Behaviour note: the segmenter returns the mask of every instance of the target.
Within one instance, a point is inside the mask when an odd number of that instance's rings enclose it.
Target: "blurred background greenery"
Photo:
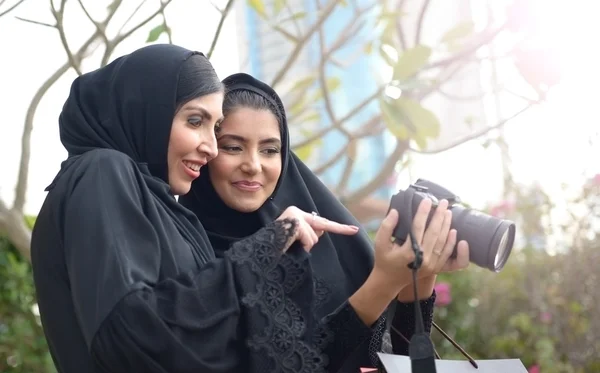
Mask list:
[[[595,26],[593,2],[522,0],[481,1],[351,0],[161,0],[149,1],[0,0],[0,41],[4,52],[1,79],[14,82],[0,85],[4,105],[0,112],[3,167],[0,194],[0,373],[54,373],[40,323],[29,259],[31,228],[44,196],[43,188],[49,183],[65,154],[57,137],[56,119],[72,78],[148,43],[173,42],[207,53],[221,77],[242,70],[254,73],[277,89],[287,105],[294,149],[369,229],[375,227],[387,208],[390,195],[403,184],[425,174],[455,192],[474,207],[517,222],[518,240],[508,264],[499,275],[473,266],[467,270],[439,277],[435,321],[474,358],[520,358],[531,373],[579,373],[600,371],[600,314],[598,282],[600,263],[600,176],[597,164],[589,154],[598,154],[594,88],[600,84],[590,46],[596,35],[585,28]],[[435,347],[443,358],[463,360],[463,356],[434,330]],[[45,58],[28,59],[33,44]],[[252,59],[243,54],[255,47]],[[11,125],[22,120],[23,127]],[[572,63],[564,70],[563,61]]]

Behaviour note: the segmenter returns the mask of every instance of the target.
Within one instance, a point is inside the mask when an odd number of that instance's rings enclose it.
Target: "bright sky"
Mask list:
[[[0,73],[0,154],[2,161],[0,165],[0,197],[12,204],[18,171],[21,137],[26,111],[33,95],[44,80],[67,60],[57,32],[52,29],[16,20],[15,15],[42,22],[54,23],[46,1],[29,0],[7,17],[0,18],[0,49],[2,53]],[[76,74],[71,70],[46,95],[36,113],[32,138],[32,151],[26,209],[29,214],[37,214],[45,197],[44,189],[53,179],[66,155],[58,136],[58,116],[68,93],[70,85]],[[187,48],[207,52],[210,46],[220,15],[207,1],[187,0],[175,0],[167,9],[167,17],[173,32],[174,42]],[[220,45],[213,55],[212,61],[219,76],[223,77],[239,71],[237,48],[222,48],[236,44],[235,14],[230,14],[223,28]],[[74,50],[93,32],[94,28],[80,10],[76,2],[68,2],[66,16],[66,33]],[[144,44],[149,31],[161,21],[157,19],[125,42],[113,53],[113,58],[131,51]],[[93,16],[101,20],[108,1],[88,1],[84,2]],[[120,11],[120,20],[115,19],[115,24],[121,25],[140,1],[124,1]],[[147,1],[150,5],[140,10],[140,20],[157,9],[158,1]],[[94,55],[84,67],[86,71],[98,67],[99,57]],[[225,1],[215,0],[215,4],[224,5]]]
[[[559,44],[563,53],[566,74],[563,83],[553,91],[548,104],[531,111],[507,124],[505,133],[509,141],[512,160],[512,169],[518,180],[525,182],[539,182],[556,196],[561,183],[579,183],[583,174],[592,175],[600,172],[600,139],[595,91],[600,84],[600,56],[594,48],[596,35],[600,35],[600,26],[596,19],[600,5],[591,1],[578,0],[569,2],[572,12],[551,6],[557,2],[545,1],[543,20],[546,28],[543,38]],[[0,197],[8,202],[12,202],[18,169],[21,135],[26,109],[37,88],[66,58],[57,34],[54,30],[15,20],[12,16],[17,15],[44,22],[53,23],[45,1],[27,1],[19,10],[0,20],[0,48],[3,52],[0,73],[0,154],[2,158],[0,165]],[[438,155],[428,156],[415,156],[412,178],[427,177],[448,187],[476,206],[498,197],[502,175],[497,152],[493,150],[484,150],[475,142]],[[46,95],[35,116],[26,212],[36,214],[45,198],[44,187],[51,182],[66,154],[59,140],[57,119],[75,73],[70,71]],[[208,1],[177,0],[169,7],[168,18],[174,34],[174,42],[191,49],[207,51],[219,17]],[[225,24],[221,43],[212,60],[219,76],[223,77],[238,70],[235,30],[235,16],[231,16]],[[70,45],[78,46],[92,31],[92,27],[85,18],[74,13],[79,11],[74,1],[66,16],[69,21],[66,27]],[[154,23],[123,44],[112,56],[118,56],[142,45]],[[91,12],[100,20],[105,1],[100,1]],[[83,69],[88,70],[96,67],[98,59],[96,55]],[[138,2],[125,2],[124,7],[135,7]],[[504,107],[507,116],[516,108]],[[596,143],[592,146],[588,140],[594,135]],[[219,5],[225,1],[214,1]]]

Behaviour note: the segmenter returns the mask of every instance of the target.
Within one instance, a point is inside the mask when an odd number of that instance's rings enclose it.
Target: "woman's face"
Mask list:
[[[217,136],[219,155],[210,163],[209,172],[210,180],[217,193],[227,206],[240,212],[253,212],[260,208],[274,191],[282,170],[281,145],[281,138],[278,120],[270,110],[257,110],[249,108],[239,108],[228,114],[220,126]]]
[[[194,99],[184,104],[174,117],[171,130],[168,151],[168,178],[171,191],[174,195],[183,195],[189,192],[193,180],[200,176],[200,168],[208,162],[217,156],[218,151],[216,146],[215,127],[222,121],[222,113],[223,93],[215,93]]]

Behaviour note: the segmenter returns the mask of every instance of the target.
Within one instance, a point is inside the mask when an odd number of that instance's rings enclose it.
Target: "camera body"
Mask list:
[[[498,273],[504,266],[512,250],[515,236],[515,224],[511,221],[494,217],[476,210],[465,207],[458,196],[440,185],[424,179],[418,179],[415,183],[410,185],[406,190],[401,190],[392,196],[389,207],[397,210],[399,214],[399,220],[393,235],[399,245],[403,244],[406,240],[412,225],[412,221],[422,200],[426,198],[433,202],[433,206],[429,214],[426,224],[427,228],[440,200],[445,199],[450,203],[448,208],[453,213],[452,218],[451,229],[457,229],[457,243],[464,239],[469,245],[469,258],[472,263]],[[456,256],[456,245],[452,256]]]

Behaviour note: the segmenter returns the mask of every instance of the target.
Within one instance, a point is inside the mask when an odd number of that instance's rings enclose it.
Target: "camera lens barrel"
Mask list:
[[[457,229],[457,243],[464,239],[469,245],[469,258],[472,263],[480,267],[489,269],[490,271],[497,272],[501,271],[510,256],[514,244],[516,227],[514,222],[498,218],[473,209],[467,208],[460,204],[455,203],[449,208],[453,211],[451,229]],[[428,188],[434,183],[428,182],[428,187],[414,185],[406,190],[401,190],[391,198],[390,208],[396,209],[399,213],[399,221],[394,231],[394,237],[399,245],[404,243],[412,226],[412,219],[416,214],[420,202],[425,198],[429,198],[434,201],[434,205],[428,217],[426,226],[428,226],[437,205],[437,201],[448,197],[433,194],[427,191],[436,188]],[[456,256],[456,245],[452,256]],[[442,191],[449,192],[441,187],[440,187]]]

